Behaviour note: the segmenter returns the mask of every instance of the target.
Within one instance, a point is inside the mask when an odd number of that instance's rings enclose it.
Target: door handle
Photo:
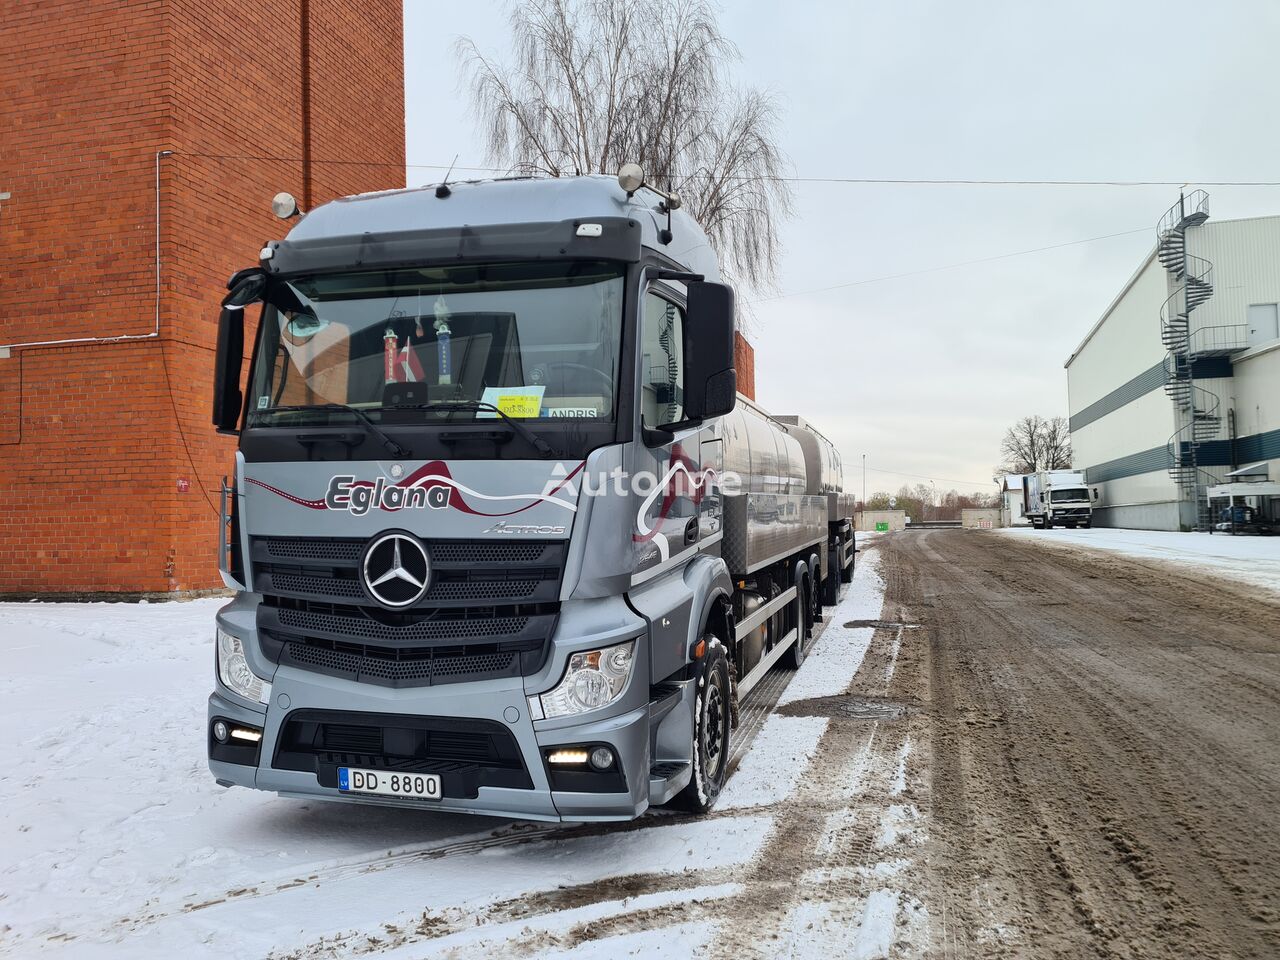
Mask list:
[[[683,538],[686,545],[692,544],[696,542],[698,538],[699,528],[699,522],[697,516],[689,520],[685,526]]]

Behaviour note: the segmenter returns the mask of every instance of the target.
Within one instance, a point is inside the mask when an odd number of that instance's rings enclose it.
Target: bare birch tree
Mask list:
[[[615,172],[624,162],[639,162],[652,186],[680,194],[686,208],[705,229],[732,276],[760,289],[772,284],[779,250],[778,224],[791,210],[791,190],[783,178],[787,164],[777,138],[778,113],[773,98],[765,92],[734,87],[726,77],[727,66],[739,54],[719,30],[713,8],[704,0],[644,4],[631,0],[529,0],[511,5],[512,59],[504,63],[485,55],[470,38],[459,39],[456,50],[467,75],[474,109],[484,127],[490,161],[519,173],[552,176]]]

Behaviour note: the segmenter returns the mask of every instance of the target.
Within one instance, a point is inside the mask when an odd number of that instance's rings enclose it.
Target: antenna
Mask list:
[[[456,154],[442,182],[436,187],[435,194],[436,198],[444,199],[451,195],[452,191],[448,185],[448,180],[450,176],[458,158],[458,154]]]

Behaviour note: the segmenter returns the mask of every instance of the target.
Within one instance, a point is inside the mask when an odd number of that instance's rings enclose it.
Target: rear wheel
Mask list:
[[[822,603],[827,606],[834,606],[838,601],[839,588],[841,579],[841,573],[839,565],[841,553],[840,546],[841,541],[837,539],[836,544],[829,550],[828,563],[828,575],[823,582]]]
[[[848,531],[842,537],[840,543],[840,550],[842,554],[846,544],[850,545],[849,561],[847,566],[842,565],[839,569],[839,574],[840,580],[846,583],[851,582],[854,574],[856,558],[856,551],[852,549],[856,545],[853,531]]]
[[[797,627],[797,637],[781,658],[783,665],[790,669],[799,669],[807,655],[807,646],[813,627],[812,608],[810,600],[810,582],[807,578],[797,584],[797,596],[794,604]]]
[[[730,750],[732,707],[732,688],[728,661],[723,648],[712,635],[706,635],[707,653],[699,665],[695,723],[692,750],[693,773],[690,782],[677,796],[674,802],[681,807],[696,813],[705,813],[713,806],[725,782]]]

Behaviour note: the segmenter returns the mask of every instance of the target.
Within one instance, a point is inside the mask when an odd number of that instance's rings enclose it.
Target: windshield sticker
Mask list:
[[[493,405],[508,416],[515,418],[537,418],[540,414],[542,397],[545,391],[545,385],[517,387],[485,387],[481,402]],[[496,418],[498,414],[491,411],[478,411],[475,415],[476,419],[487,418]]]

